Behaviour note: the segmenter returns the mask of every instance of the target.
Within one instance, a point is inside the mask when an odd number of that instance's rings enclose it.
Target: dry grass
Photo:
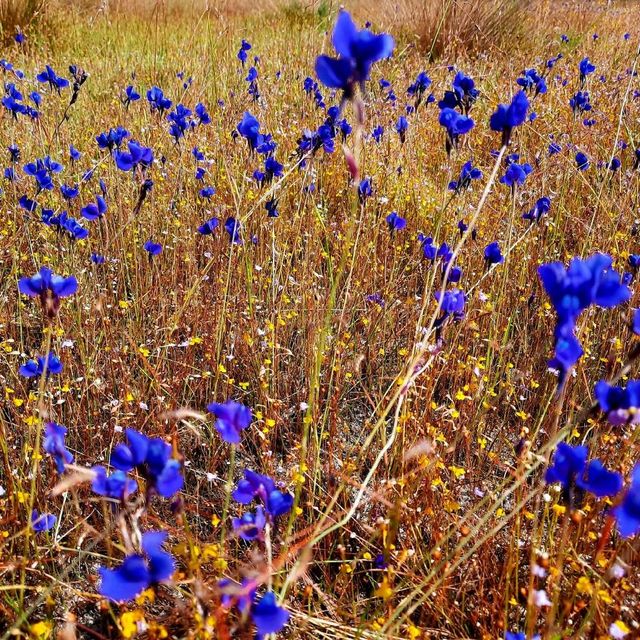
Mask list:
[[[624,97],[639,81],[627,72],[637,61],[635,44],[621,39],[634,7],[540,5],[544,17],[525,42],[493,46],[511,27],[498,24],[493,0],[484,9],[491,55],[476,55],[486,44],[458,5],[436,31],[413,16],[406,0],[402,15],[384,2],[367,11],[375,23],[425,34],[422,49],[407,45],[413,36],[400,34],[397,56],[374,69],[360,144],[356,130],[346,143],[359,154],[362,175],[371,176],[375,195],[362,206],[350,181],[341,150],[314,158],[303,171],[295,167],[296,141],[305,127],[317,128],[327,117],[301,89],[318,53],[329,49],[324,8],[267,7],[266,13],[230,16],[238,5],[221,5],[226,15],[174,13],[170,3],[111,6],[108,13],[90,8],[68,21],[53,47],[10,49],[10,61],[27,72],[26,89],[47,62],[62,74],[70,64],[81,64],[91,75],[65,121],[68,95],[47,94],[38,122],[2,115],[2,146],[19,145],[23,164],[48,154],[66,165],[63,182],[74,183],[95,163],[96,175],[69,209],[74,216],[105,181],[110,211],[76,244],[15,206],[20,194],[34,195],[32,179],[3,183],[0,222],[0,486],[0,630],[27,638],[47,624],[63,638],[119,638],[132,611],[178,638],[253,638],[250,626],[220,610],[219,578],[256,574],[269,579],[293,614],[286,638],[498,638],[507,629],[535,629],[547,638],[604,637],[617,618],[636,629],[640,584],[636,570],[615,581],[607,573],[618,558],[637,566],[638,544],[611,536],[595,554],[605,520],[602,503],[590,502],[581,519],[563,515],[558,496],[541,482],[545,463],[559,438],[588,443],[593,453],[626,474],[639,458],[638,430],[611,427],[598,414],[576,423],[596,380],[618,373],[634,344],[626,309],[585,314],[580,336],[586,351],[561,405],[555,401],[556,380],[545,365],[552,349],[553,314],[537,281],[538,264],[601,250],[612,254],[620,271],[629,253],[639,253],[633,230],[640,200],[640,177],[631,171],[640,100]],[[51,492],[57,481],[48,457],[39,459],[37,434],[45,417],[66,425],[78,466],[104,463],[127,426],[173,441],[185,460],[186,487],[175,510],[158,499],[139,521],[145,529],[167,528],[179,568],[172,586],[158,588],[156,602],[109,607],[96,596],[97,566],[115,566],[123,556],[121,532],[134,517],[119,518],[84,486],[74,486],[63,496]],[[236,481],[245,465],[281,480],[298,498],[299,509],[274,530],[272,564],[264,547],[221,536],[230,526],[223,516],[229,473]],[[488,181],[499,140],[486,126],[491,111],[512,94],[519,72],[560,52],[565,56],[549,79],[549,92],[533,103],[539,118],[519,130],[510,148],[535,170],[518,191]],[[453,62],[476,79],[482,95],[471,112],[477,126],[449,159],[434,105],[420,107],[402,145],[393,128],[406,103],[406,89],[420,70],[429,72],[437,98],[450,86]],[[459,221],[478,212],[478,238],[461,246],[462,286],[469,294],[466,318],[446,327],[441,345],[427,332],[441,273],[422,258],[417,232],[456,245]],[[177,146],[143,99],[125,111],[117,96],[131,81],[140,91],[158,83],[174,101],[206,103],[214,121]],[[260,161],[230,135],[248,108],[275,137],[286,174],[275,186],[281,217],[269,220],[264,209],[268,188],[259,189],[250,176]],[[96,149],[95,135],[121,123],[154,152],[153,190],[137,216],[133,212],[141,184]],[[36,303],[17,296],[17,279],[43,265],[78,277],[81,288],[47,327]],[[230,464],[230,451],[207,418],[176,419],[172,412],[185,407],[197,412],[229,396],[247,403],[257,415]],[[598,126],[584,127],[567,104],[577,87],[576,66],[585,54],[599,66],[589,85]],[[50,344],[64,362],[64,372],[39,388],[17,374],[18,366]],[[242,37],[250,40],[259,62],[261,102],[252,103],[236,55]],[[223,230],[201,238],[196,227],[212,215],[237,217],[244,224],[245,245],[230,245]],[[484,173],[484,180],[451,201],[447,185],[471,156]],[[58,515],[60,527],[48,536],[26,535],[29,503]],[[210,204],[199,198],[191,149],[196,144],[207,155],[208,182],[218,190]],[[576,171],[572,148],[548,157],[549,135],[587,151],[594,165],[587,174]],[[538,226],[529,227],[519,216],[544,194],[552,198],[551,214]],[[618,138],[626,139],[622,171],[612,176],[595,164],[608,158]],[[507,256],[506,263],[487,272],[481,250],[496,239]],[[390,237],[384,218],[393,209],[407,219],[407,229]],[[437,31],[444,38],[437,65],[424,62]],[[399,105],[392,106],[378,89],[382,75],[395,87]],[[150,261],[141,246],[150,237],[164,244],[163,254]],[[546,589],[555,606],[539,607],[529,601],[534,589]],[[64,204],[57,191],[39,194],[40,203],[59,209]],[[71,142],[85,155],[73,168],[67,160]],[[379,145],[368,135],[377,124],[387,132]],[[186,91],[175,74],[181,70],[195,79]],[[102,266],[88,260],[94,250],[109,258]],[[563,30],[575,37],[566,47],[558,42]],[[546,567],[548,577],[533,577],[532,566]],[[450,22],[453,15],[468,25],[464,32]],[[379,293],[384,306],[366,300]],[[153,625],[146,636],[163,637]],[[373,565],[379,554],[388,567]]]
[[[12,41],[18,28],[25,32],[37,33],[43,26],[43,19],[48,0],[0,0],[0,42],[6,45]]]

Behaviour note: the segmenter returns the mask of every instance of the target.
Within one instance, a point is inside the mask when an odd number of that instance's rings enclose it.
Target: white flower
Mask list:
[[[611,624],[609,628],[609,635],[617,640],[623,639],[630,631],[626,624],[620,620],[619,620]]]
[[[534,590],[534,603],[536,607],[551,606],[551,602],[548,597],[545,590]]]

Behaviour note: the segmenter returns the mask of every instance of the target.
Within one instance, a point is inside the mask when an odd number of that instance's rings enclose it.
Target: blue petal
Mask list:
[[[119,602],[132,600],[150,585],[150,573],[143,558],[137,554],[126,558],[120,567],[112,570],[101,567],[99,571],[101,578],[101,583],[98,591],[102,595],[111,600]]]
[[[348,58],[352,56],[351,47],[358,37],[358,29],[347,11],[342,10],[337,18],[332,37],[332,44],[339,55],[343,57]]]
[[[346,88],[349,84],[352,74],[352,65],[350,59],[336,59],[325,55],[321,55],[316,59],[315,70],[316,74],[320,81],[329,88],[342,89]]]

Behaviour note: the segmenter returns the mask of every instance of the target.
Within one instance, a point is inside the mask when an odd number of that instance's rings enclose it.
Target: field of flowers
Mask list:
[[[13,638],[485,638],[639,638],[640,630],[640,314],[637,287],[640,262],[640,11],[637,4],[582,2],[522,8],[522,39],[471,47],[453,39],[437,49],[374,3],[287,5],[250,11],[168,12],[160,1],[145,11],[57,9],[54,38],[33,23],[12,27],[0,56],[3,85],[0,114],[0,639]]]

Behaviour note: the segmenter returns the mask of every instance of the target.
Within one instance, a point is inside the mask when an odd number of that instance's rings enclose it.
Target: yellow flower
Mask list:
[[[142,611],[138,610],[124,612],[120,618],[120,624],[121,632],[124,638],[133,638],[138,634],[139,628],[138,623],[144,623],[144,615]]]
[[[582,576],[578,581],[576,585],[576,590],[578,593],[590,595],[593,591],[593,586],[589,580],[586,576]]]
[[[375,590],[374,594],[376,597],[380,597],[386,600],[390,598],[393,594],[393,590],[390,586],[386,577],[385,577],[379,587]]]
[[[52,622],[48,621],[41,621],[31,625],[29,629],[30,633],[33,637],[41,640],[45,640],[51,637],[53,626]]]

